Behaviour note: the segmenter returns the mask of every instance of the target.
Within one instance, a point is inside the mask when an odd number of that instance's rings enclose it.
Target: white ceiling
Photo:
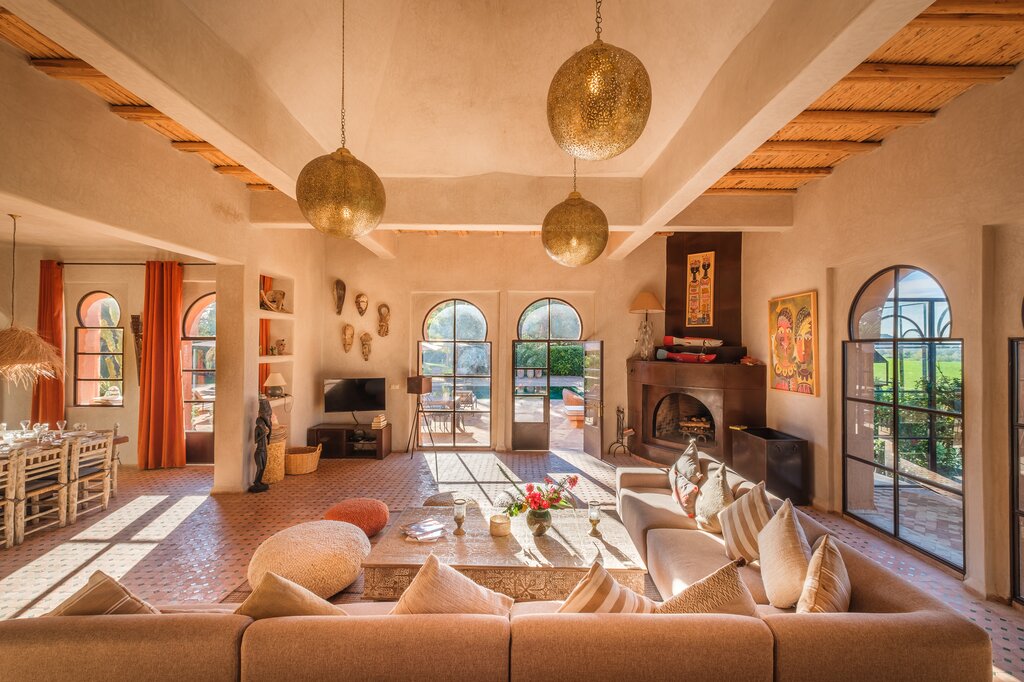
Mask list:
[[[349,148],[384,177],[454,177],[499,172],[537,176],[570,175],[572,163],[553,141],[547,127],[545,103],[549,80],[563,61],[594,39],[594,4],[587,0],[429,0],[347,0],[347,107]],[[606,0],[603,5],[603,40],[634,52],[646,65],[652,80],[653,106],[647,129],[634,147],[615,159],[583,164],[581,174],[641,177],[679,128],[718,69],[740,41],[761,19],[772,0]],[[338,114],[340,106],[340,0],[183,0],[193,13],[251,65],[292,114],[326,149],[338,147]]]
[[[45,257],[58,258],[112,261],[158,259],[174,259],[181,256],[174,253],[109,235],[84,225],[54,220],[36,215],[22,213],[17,220],[17,244],[19,251],[23,248],[37,248],[44,252]],[[5,210],[0,217],[0,247],[10,248],[14,225]],[[197,260],[189,257],[190,262]]]

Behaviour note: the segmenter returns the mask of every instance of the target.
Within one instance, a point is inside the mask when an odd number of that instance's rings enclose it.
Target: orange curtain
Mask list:
[[[270,342],[270,321],[262,318],[259,322],[259,349],[260,355],[268,355]],[[265,363],[259,364],[259,379],[258,392],[262,394],[264,381],[269,377],[270,371],[270,365]],[[270,291],[274,285],[272,277],[260,275],[260,290],[263,292]]]
[[[63,358],[65,341],[64,328],[64,292],[62,264],[52,260],[41,260],[40,265],[39,294],[37,324],[37,331],[42,338],[57,348],[59,353]],[[65,407],[65,398],[64,377],[38,379],[33,389],[31,419],[33,423],[49,423],[53,429],[57,421],[64,419]]]
[[[181,306],[183,270],[178,262],[162,261],[147,261],[146,266],[143,324],[144,333],[140,393],[138,464],[141,469],[182,467],[186,464],[185,453],[181,360]]]

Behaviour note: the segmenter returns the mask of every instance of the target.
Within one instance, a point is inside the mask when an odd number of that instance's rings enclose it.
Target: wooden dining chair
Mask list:
[[[118,490],[118,476],[120,464],[118,446],[112,442],[111,461],[111,480],[110,493],[111,497],[116,497]],[[104,434],[111,434],[112,440],[117,439],[120,426],[119,422],[115,424],[112,430],[100,430],[99,433]]]
[[[74,523],[79,516],[95,511],[107,509],[111,492],[112,432],[73,439],[70,445],[70,474],[68,504],[68,523]]]
[[[55,526],[63,527],[67,524],[69,467],[68,462],[68,444],[57,446],[43,446],[18,449],[18,478],[14,520],[15,544],[20,544],[26,535]]]
[[[4,548],[11,548],[15,542],[15,508],[18,495],[18,484],[22,460],[19,453],[12,451],[0,457],[0,521]]]

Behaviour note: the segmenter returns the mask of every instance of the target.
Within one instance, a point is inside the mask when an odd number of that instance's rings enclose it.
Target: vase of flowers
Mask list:
[[[576,474],[569,475],[557,482],[548,476],[542,484],[527,483],[522,489],[501,464],[499,470],[514,486],[517,494],[509,495],[508,503],[504,505],[504,512],[512,518],[526,511],[528,529],[536,536],[543,536],[552,525],[551,509],[562,509],[574,506],[573,498],[568,492],[578,484],[579,478]]]

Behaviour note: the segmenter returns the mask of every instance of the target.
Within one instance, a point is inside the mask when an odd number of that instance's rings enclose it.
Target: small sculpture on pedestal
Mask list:
[[[253,484],[248,488],[249,492],[256,493],[268,491],[269,487],[262,479],[267,463],[267,450],[272,427],[273,412],[269,400],[265,398],[259,398],[259,409],[254,432],[255,449],[254,458],[257,469]]]

